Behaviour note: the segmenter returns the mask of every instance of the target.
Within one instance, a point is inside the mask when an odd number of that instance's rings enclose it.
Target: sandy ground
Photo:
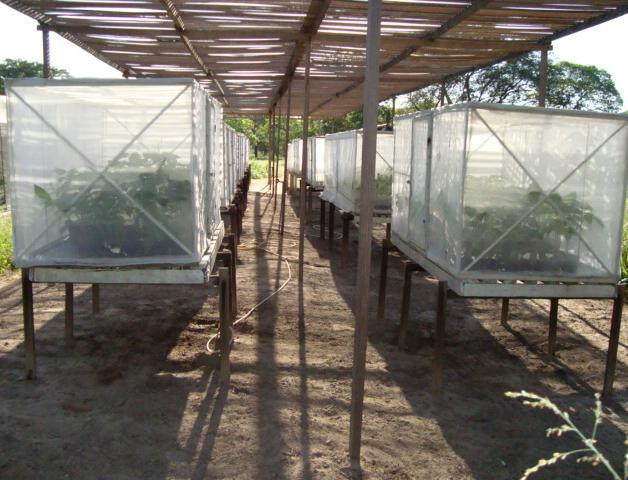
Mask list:
[[[36,334],[39,378],[33,382],[23,380],[22,316],[18,274],[0,280],[0,479],[190,479],[213,478],[264,479],[348,478],[356,475],[349,470],[347,453],[352,355],[353,305],[357,243],[352,239],[349,265],[341,266],[338,241],[332,253],[313,225],[308,230],[304,287],[301,295],[295,281],[238,329],[232,357],[233,373],[230,388],[218,387],[217,357],[205,351],[205,341],[216,331],[217,297],[207,288],[144,286],[102,286],[102,313],[91,314],[89,288],[76,286],[76,341],[70,346],[63,342],[63,286],[35,285]],[[400,257],[391,256],[386,327],[373,321],[368,352],[363,447],[363,479],[514,479],[543,455],[578,445],[569,437],[545,439],[544,428],[557,423],[551,414],[529,409],[503,395],[506,391],[524,389],[546,395],[572,411],[573,419],[590,429],[592,392],[601,390],[611,304],[607,301],[562,301],[559,312],[558,349],[555,359],[546,356],[548,301],[512,301],[510,330],[499,325],[500,303],[490,300],[450,299],[444,394],[435,398],[431,392],[432,337],[435,314],[436,287],[434,281],[415,274],[408,351],[398,352],[394,334],[399,315],[402,267]],[[276,257],[251,247],[264,241],[267,248],[297,258],[297,198],[289,200],[285,239],[280,246],[276,232],[279,212],[266,194],[250,193],[240,254],[238,290],[241,314],[287,278],[287,266]],[[627,335],[622,334],[616,385],[616,400],[599,431],[599,445],[620,466],[626,428],[624,409],[628,402]],[[602,469],[567,461],[531,478],[609,478]],[[384,229],[376,228],[373,262],[372,311],[376,308],[377,275]]]

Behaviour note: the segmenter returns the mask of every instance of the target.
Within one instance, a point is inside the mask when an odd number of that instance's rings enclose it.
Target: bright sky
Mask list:
[[[591,64],[606,70],[611,74],[624,101],[624,109],[628,108],[628,65],[626,49],[628,45],[628,14],[624,16],[554,42],[554,57],[559,60],[565,60],[582,64]],[[32,61],[41,61],[41,33],[36,30],[37,22],[0,3],[0,61],[6,58],[20,58]],[[73,77],[121,77],[120,73],[56,34],[51,33],[51,61],[53,66],[67,70]]]

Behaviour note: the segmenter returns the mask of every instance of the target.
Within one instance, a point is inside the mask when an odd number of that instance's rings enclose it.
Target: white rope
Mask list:
[[[292,278],[291,268],[288,257],[286,257],[277,253],[264,248],[260,245],[265,245],[268,241],[264,241],[263,243],[255,245],[253,248],[266,252],[278,257],[285,262],[288,270],[288,277],[277,290],[274,291],[254,306],[242,316],[234,321],[232,326],[234,327],[245,320],[262,305],[276,295],[285,288]],[[209,345],[217,341],[220,337],[219,332],[210,337],[206,344],[206,348],[208,352],[213,353],[216,351]],[[240,246],[241,249],[245,249],[248,247],[244,244]],[[289,247],[294,247],[298,244],[294,243]]]

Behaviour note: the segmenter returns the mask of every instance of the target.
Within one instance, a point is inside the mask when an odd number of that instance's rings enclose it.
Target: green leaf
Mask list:
[[[42,200],[45,204],[47,206],[51,205],[53,202],[53,200],[51,196],[46,190],[41,187],[37,185],[34,185],[34,192],[36,196]]]

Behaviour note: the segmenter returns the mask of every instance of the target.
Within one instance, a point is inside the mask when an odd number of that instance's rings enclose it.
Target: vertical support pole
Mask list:
[[[434,392],[439,396],[442,392],[444,367],[445,326],[446,320],[446,306],[448,290],[448,285],[446,281],[438,281],[437,312],[434,347],[435,345],[434,370]]]
[[[413,263],[409,261],[404,261],[404,280],[402,294],[401,314],[398,341],[398,347],[399,351],[405,350],[409,315],[409,309],[411,293],[412,279],[412,273],[416,270],[413,267]]]
[[[219,274],[219,290],[220,294],[219,303],[220,301],[219,315],[220,327],[219,325],[221,358],[220,359],[220,384],[227,385],[230,379],[230,362],[229,358],[232,340],[232,329],[233,315],[230,307],[231,303],[230,296],[231,292],[230,285],[230,269],[227,267],[221,267],[218,272]]]
[[[541,56],[539,73],[538,96],[538,107],[545,107],[546,105],[547,82],[548,68],[548,48],[541,49]]]
[[[272,152],[272,113],[269,109],[268,116],[268,149],[267,153],[268,155],[268,185],[271,190],[272,194],[272,186],[271,182],[272,176],[272,168],[271,164]]]
[[[350,222],[353,218],[353,214],[345,212],[341,215],[342,221],[342,231],[341,254],[341,262],[344,266],[347,262],[350,236]]]
[[[611,326],[610,330],[605,373],[603,390],[602,394],[605,399],[611,399],[613,392],[613,386],[617,361],[617,356],[621,326],[625,289],[625,285],[618,285],[617,290],[617,295],[614,301],[611,322]]]
[[[291,81],[289,81],[288,86],[286,120],[285,136],[284,155],[284,168],[283,175],[282,192],[280,212],[280,233],[283,237],[285,224],[285,211],[286,197],[288,186],[288,172],[287,163],[289,144],[290,122],[291,98]]]
[[[320,237],[323,241],[325,238],[325,215],[326,203],[325,201],[322,197],[320,200]]]
[[[308,189],[307,190],[308,194],[307,205],[307,212],[308,224],[310,221],[313,208],[312,205],[313,189],[312,185],[308,185]]]
[[[271,188],[271,195],[275,197],[277,184],[276,182],[277,174],[276,170],[277,162],[276,135],[276,114],[273,108],[272,121],[272,136],[271,134],[272,141],[272,145],[271,149],[272,153],[271,170],[272,173],[271,178],[272,183]]]
[[[40,24],[40,28],[42,32],[42,39],[43,61],[43,78],[50,78],[51,72],[50,53],[49,34],[49,30],[48,26],[44,24]]]
[[[311,40],[309,36],[306,42],[305,61],[305,76],[304,97],[303,120],[303,131],[302,135],[303,143],[301,171],[300,199],[299,206],[299,257],[298,276],[299,284],[303,285],[304,255],[304,245],[306,218],[306,187],[307,167],[309,118],[310,68]]]
[[[100,285],[98,284],[92,284],[91,290],[92,292],[92,313],[97,315],[100,311]]]
[[[367,29],[365,79],[363,90],[363,133],[360,205],[361,209],[357,277],[355,330],[354,337],[349,447],[350,461],[353,468],[360,469],[360,459],[364,398],[365,368],[366,361],[370,279],[372,224],[373,220],[374,186],[377,126],[377,116],[379,92],[379,59],[382,1],[378,0],[369,0],[368,5],[368,22]]]
[[[333,245],[335,233],[335,205],[329,201],[329,216],[328,223],[329,239],[328,237],[330,251],[334,250],[333,249]]]
[[[509,317],[509,298],[503,298],[502,301],[501,313],[500,322],[502,326],[507,327],[507,325]]]
[[[386,240],[390,241],[391,239],[391,223],[386,223],[386,229],[385,236]]]
[[[21,269],[22,287],[23,320],[24,326],[24,341],[25,355],[26,379],[36,379],[36,363],[35,340],[33,301],[33,292],[32,283],[29,277],[29,269]]]
[[[65,283],[65,314],[64,335],[66,342],[70,342],[73,340],[74,320],[74,283]]]
[[[382,256],[380,268],[380,276],[378,298],[378,303],[377,318],[378,322],[385,322],[385,301],[387,285],[387,274],[389,250],[389,243],[387,239],[382,241]]]
[[[393,96],[392,99],[391,118],[390,124],[389,126],[392,130],[394,123],[394,119],[396,112],[396,96]]]
[[[558,315],[558,308],[559,302],[557,298],[551,298],[550,301],[549,328],[548,337],[548,354],[553,356],[555,354],[556,342],[557,331]]]

